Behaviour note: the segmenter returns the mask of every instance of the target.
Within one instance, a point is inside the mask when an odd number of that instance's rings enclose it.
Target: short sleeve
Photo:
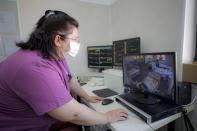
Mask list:
[[[42,115],[59,107],[69,102],[72,98],[68,89],[67,89],[65,84],[61,76],[52,66],[39,64],[40,65],[34,65],[30,67],[21,68],[17,73],[13,81],[13,85],[14,85],[12,88],[15,93],[27,103],[31,106],[34,111],[39,115]]]

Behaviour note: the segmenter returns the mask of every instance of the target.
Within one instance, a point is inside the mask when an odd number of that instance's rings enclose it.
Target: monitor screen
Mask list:
[[[122,66],[122,59],[123,55],[130,54],[135,54],[140,53],[140,37],[135,37],[137,38],[125,39],[126,40],[113,41],[113,52],[114,62],[114,66]]]
[[[110,45],[106,45],[108,46],[90,46],[87,48],[88,54],[88,67],[91,68],[112,68],[113,66],[113,55],[112,46]]]
[[[175,97],[176,77],[176,65],[175,52],[165,52],[163,53],[150,53],[134,55],[127,55],[123,57],[123,78],[124,84],[126,87],[133,88],[141,92],[145,92],[170,100],[175,101]]]

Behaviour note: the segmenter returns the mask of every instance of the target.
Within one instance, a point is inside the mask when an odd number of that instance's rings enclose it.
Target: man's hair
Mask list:
[[[58,57],[59,58],[54,42],[55,36],[60,33],[60,37],[63,41],[65,39],[68,34],[72,33],[74,27],[78,28],[78,22],[73,18],[64,12],[58,11],[47,10],[45,13],[45,15],[41,17],[37,23],[35,28],[33,32],[31,33],[29,38],[26,42],[22,42],[16,43],[16,46],[20,47],[25,50],[29,49],[32,50],[38,50],[43,54],[43,58],[50,58],[50,54],[52,53]],[[61,35],[61,32],[65,32],[64,35]]]

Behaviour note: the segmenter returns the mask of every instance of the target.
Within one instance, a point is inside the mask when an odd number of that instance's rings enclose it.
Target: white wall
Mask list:
[[[179,81],[181,78],[181,73],[182,71],[181,66],[182,50],[183,36],[184,14],[184,7],[185,3],[184,0],[120,0],[113,4],[111,8],[112,26],[112,40],[116,40],[135,37],[140,35],[141,39],[141,52],[150,52],[173,51],[177,51],[178,56],[179,74]]]
[[[88,71],[91,75],[89,68],[88,70],[87,61],[87,46],[90,45],[104,45],[111,44],[111,37],[109,13],[110,9],[108,6],[92,4],[81,2],[78,0],[24,0],[18,0],[17,2],[20,20],[20,29],[21,37],[24,41],[28,36],[32,30],[34,26],[40,17],[44,14],[45,10],[49,9],[60,10],[65,12],[77,19],[80,25],[79,28],[79,35],[81,43],[81,48],[79,54],[73,59],[68,59],[68,63],[70,67],[71,72],[78,75],[88,75]]]

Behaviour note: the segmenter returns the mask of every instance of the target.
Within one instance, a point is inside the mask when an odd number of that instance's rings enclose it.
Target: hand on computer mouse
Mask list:
[[[128,113],[122,109],[114,109],[116,110],[112,110],[106,113],[108,121],[108,123],[112,123],[118,121],[126,120],[128,117]]]
[[[93,96],[88,96],[87,101],[90,102],[94,103],[104,100],[104,98],[103,97]]]

